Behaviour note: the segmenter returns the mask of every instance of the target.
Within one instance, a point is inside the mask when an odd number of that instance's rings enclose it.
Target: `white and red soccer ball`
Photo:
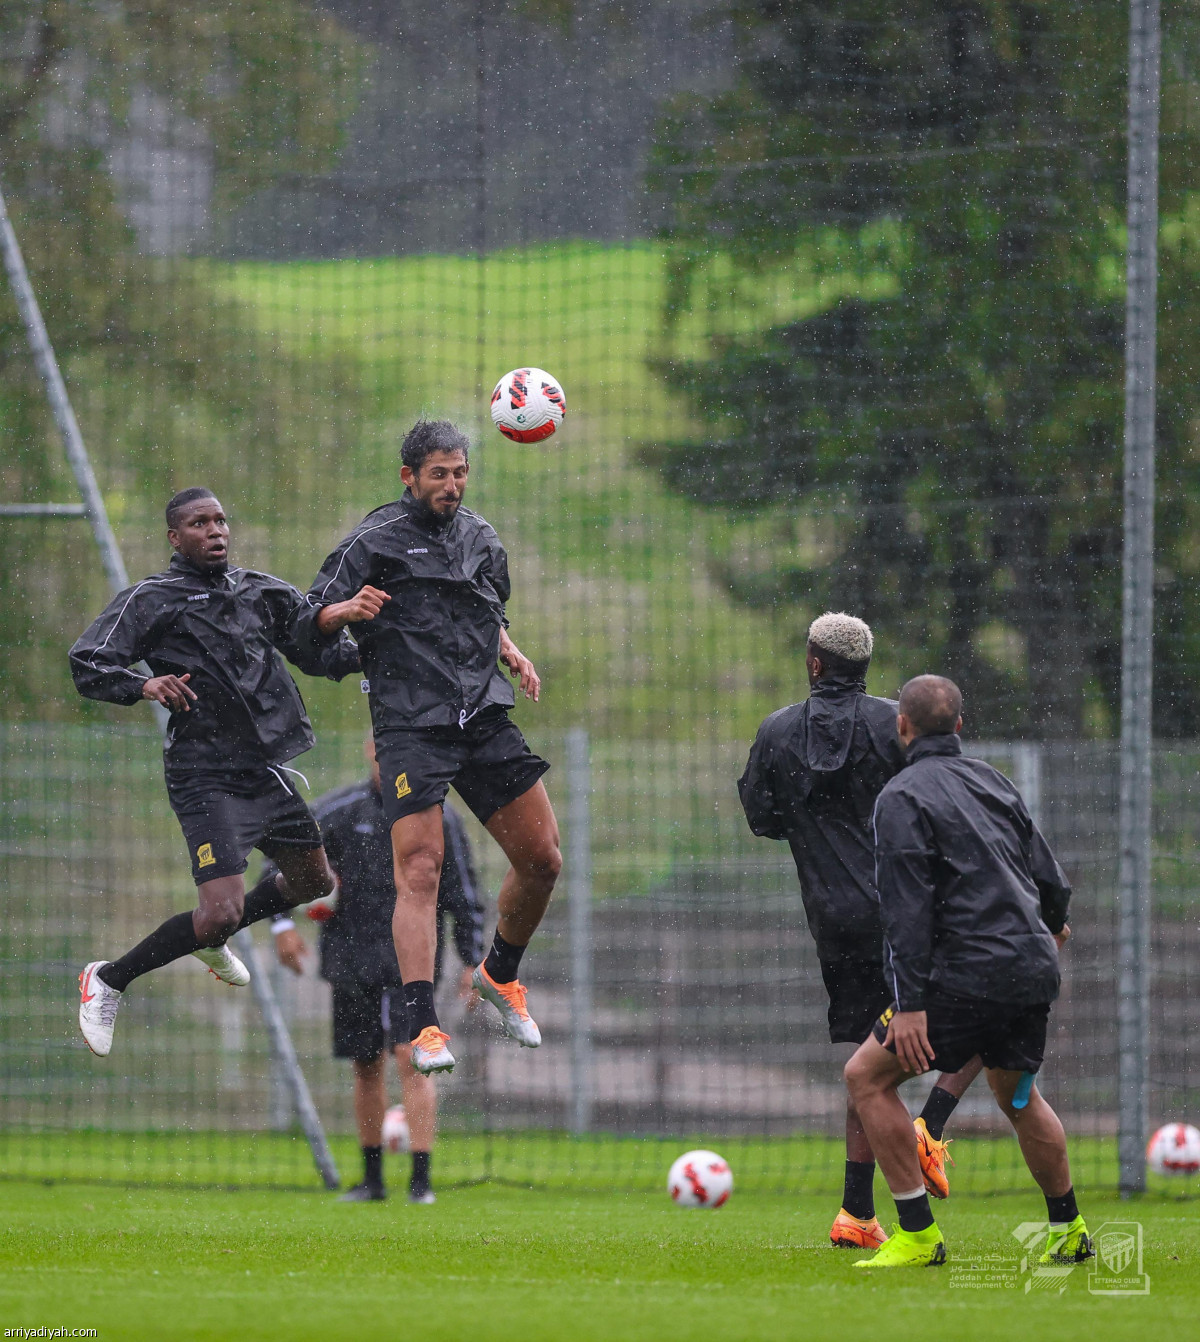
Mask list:
[[[410,1131],[405,1108],[401,1103],[387,1109],[384,1116],[382,1131],[382,1142],[387,1151],[393,1154],[400,1154],[410,1150]]]
[[[560,383],[543,369],[524,367],[509,372],[498,382],[491,398],[491,417],[498,430],[510,440],[521,443],[539,442],[555,433],[566,412],[565,399]]]
[[[1200,1130],[1190,1124],[1172,1123],[1160,1127],[1152,1136],[1147,1147],[1146,1157],[1149,1168],[1155,1173],[1193,1175],[1200,1172]]]
[[[683,1207],[718,1208],[726,1203],[732,1193],[733,1177],[728,1163],[715,1152],[701,1149],[687,1152],[672,1164],[668,1177],[668,1191],[676,1204]]]

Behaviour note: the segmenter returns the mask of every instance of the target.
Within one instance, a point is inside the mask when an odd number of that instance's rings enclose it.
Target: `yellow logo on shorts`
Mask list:
[[[890,1006],[879,1016],[879,1024],[886,1028],[889,1024],[895,1014],[895,1006]]]
[[[401,799],[411,794],[412,789],[408,782],[406,773],[402,773],[397,776],[395,782],[397,799]]]
[[[197,848],[197,864],[199,868],[204,868],[210,866],[215,865],[215,857],[214,857],[211,843],[206,843]]]

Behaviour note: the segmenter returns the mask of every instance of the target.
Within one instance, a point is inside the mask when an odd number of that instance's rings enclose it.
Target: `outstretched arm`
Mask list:
[[[145,699],[156,701],[173,711],[187,710],[197,697],[188,685],[190,674],[150,676],[133,669],[154,647],[156,612],[162,609],[156,598],[156,580],[135,585],[118,595],[70,648],[69,663],[76,689],[85,697],[128,706]]]
[[[518,687],[526,696],[537,702],[540,696],[540,679],[531,661],[521,653],[508,634],[507,630],[502,625],[500,633],[499,661],[507,668],[514,679],[518,680]]]

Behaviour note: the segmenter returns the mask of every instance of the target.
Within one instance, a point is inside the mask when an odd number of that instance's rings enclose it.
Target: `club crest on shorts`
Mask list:
[[[203,868],[215,865],[215,859],[212,848],[211,842],[199,846],[197,850],[197,864],[199,868]]]
[[[401,799],[411,794],[412,789],[408,781],[406,772],[398,774],[395,781],[396,793],[397,799]]]

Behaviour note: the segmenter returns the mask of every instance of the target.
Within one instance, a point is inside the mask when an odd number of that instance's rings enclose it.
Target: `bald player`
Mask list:
[[[904,755],[896,735],[896,702],[867,695],[865,680],[873,650],[873,636],[866,622],[846,613],[826,613],[810,624],[805,662],[811,691],[808,700],[779,710],[762,723],[738,788],[750,827],[756,835],[789,841],[799,878],[809,930],[814,937],[829,1004],[830,1041],[860,1046],[893,996],[883,971],[883,938],[874,883],[873,809],[881,790],[904,766]],[[875,1160],[851,1096],[847,1101],[845,1182],[842,1205],[829,1234],[834,1247],[875,1248],[888,1238],[875,1215],[873,1195]],[[965,1059],[963,1067],[940,1077],[916,1122],[917,1148],[926,1186],[936,1198],[949,1196],[943,1127],[963,1092],[979,1072],[979,1060]]]
[[[935,1266],[947,1260],[944,1241],[931,1212],[899,1084],[934,1067],[951,1072],[980,1057],[996,1102],[1014,1127],[1026,1164],[1045,1197],[1050,1227],[1042,1264],[1075,1264],[1094,1256],[1087,1228],[1076,1204],[1062,1125],[1033,1082],[1043,1060],[1050,1005],[1060,990],[1058,951],[1069,935],[1066,919],[1071,887],[1012,783],[987,763],[961,754],[962,697],[956,684],[942,677],[926,675],[909,681],[901,690],[896,725],[906,767],[881,790],[875,810],[877,888],[886,946],[886,972],[894,997],[844,1071],[850,1094],[895,1201],[900,1222],[889,1241],[856,1268]]]

